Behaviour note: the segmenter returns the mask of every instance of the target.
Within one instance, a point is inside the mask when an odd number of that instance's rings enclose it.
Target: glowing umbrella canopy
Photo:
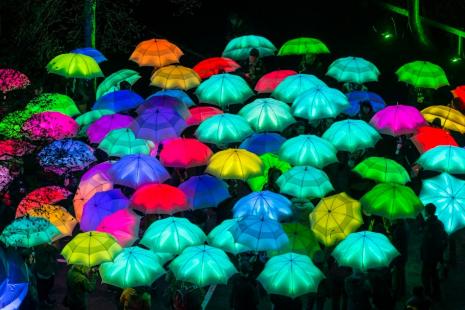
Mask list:
[[[167,167],[188,168],[207,165],[210,157],[212,156],[212,151],[208,146],[195,139],[183,138],[177,138],[164,142],[162,151],[160,153],[160,159],[162,164]]]
[[[129,116],[121,114],[112,114],[103,116],[95,121],[88,127],[86,131],[90,142],[93,143],[100,143],[107,134],[111,131],[117,129],[124,128],[128,128],[133,121],[133,118]]]
[[[236,202],[232,210],[234,218],[240,218],[251,215],[262,217],[262,216],[270,219],[279,221],[292,216],[291,201],[285,197],[285,196],[268,191],[262,191],[260,192],[253,192],[243,197]]]
[[[191,114],[189,118],[186,119],[187,125],[189,126],[198,125],[205,120],[211,117],[219,114],[223,114],[223,111],[217,108],[213,107],[206,106],[202,106],[200,107],[194,107],[189,110]]]
[[[82,114],[82,115],[78,116],[75,120],[78,124],[80,127],[79,135],[85,135],[86,133],[87,128],[94,122],[100,118],[106,115],[109,115],[115,113],[115,112],[111,110],[101,109],[102,110],[98,109],[96,110],[92,110]]]
[[[395,161],[393,160],[381,157],[368,157],[361,162],[355,166],[353,170],[365,178],[384,183],[392,183],[405,184],[410,181],[410,177],[405,168]]]
[[[145,100],[141,96],[132,91],[128,90],[117,90],[119,91],[110,92],[98,98],[92,107],[92,110],[102,109],[111,110],[115,112],[120,112],[136,108],[140,104]]]
[[[221,57],[212,57],[203,60],[196,64],[193,68],[202,79],[206,79],[214,75],[220,74],[226,72],[232,72],[240,68],[240,65],[233,60],[229,58]]]
[[[60,201],[68,198],[72,193],[66,189],[62,187],[56,186],[44,186],[36,189],[26,195],[20,202],[16,210],[16,218],[24,215],[30,210],[45,205],[54,204]]]
[[[213,176],[204,174],[204,175],[190,177],[188,180],[179,185],[179,189],[183,191],[187,197],[189,204],[195,209],[211,208],[216,207],[223,201],[230,197],[227,183]]]
[[[239,111],[239,115],[245,118],[255,132],[272,131],[282,131],[290,125],[296,122],[291,114],[289,106],[283,102],[271,98],[255,99],[253,102],[246,105]]]
[[[444,145],[459,146],[455,140],[449,132],[443,129],[432,127],[424,126],[419,128],[417,132],[414,136],[410,138],[413,143],[417,148],[420,153],[423,153],[437,146]]]
[[[315,235],[309,227],[300,223],[283,223],[282,227],[289,239],[289,242],[286,247],[278,251],[269,251],[267,254],[270,256],[274,256],[286,253],[293,252],[305,255],[312,257],[316,252],[321,250],[320,246],[315,236]]]
[[[374,112],[377,112],[383,109],[386,105],[382,97],[375,93],[366,91],[353,91],[347,94],[346,94],[351,105],[342,112],[352,117],[357,115],[360,111],[361,104],[365,102],[371,105]]]
[[[131,246],[138,238],[140,222],[140,217],[130,210],[126,208],[117,211],[111,214],[104,217],[96,228],[95,230],[98,231],[107,233],[113,236],[118,242],[121,246],[126,247]]]
[[[367,82],[377,81],[380,73],[377,67],[372,63],[362,58],[358,57],[346,57],[344,58],[340,58],[334,61],[329,67],[326,75],[330,76],[340,82],[351,82],[359,84],[363,84]]]
[[[75,195],[73,199],[74,212],[77,219],[80,220],[82,216],[83,209],[86,202],[90,200],[96,193],[100,192],[107,191],[113,188],[113,184],[106,175],[101,173],[96,174],[81,181],[78,187]]]
[[[28,216],[16,219],[7,226],[5,228],[1,234],[0,239],[6,246],[15,247],[22,247],[29,248],[46,243],[50,243],[56,237],[60,235],[60,231],[46,219],[39,217],[31,217]]]
[[[276,47],[266,38],[261,36],[253,35],[244,35],[233,39],[228,43],[223,52],[223,57],[227,57],[231,58],[235,60],[244,60],[249,58],[250,50],[254,48],[258,50],[260,57],[271,56],[277,51]]]
[[[352,152],[372,147],[382,138],[374,128],[362,120],[349,120],[344,120],[333,123],[324,133],[321,137],[332,143],[338,151],[345,151]]]
[[[415,61],[402,65],[396,72],[396,73],[400,81],[404,82],[418,88],[429,88],[436,89],[445,85],[449,85],[447,78],[443,69],[437,65],[427,61]]]
[[[71,53],[73,53],[85,55],[91,57],[98,63],[100,63],[107,60],[107,59],[101,52],[94,48],[89,47],[86,47],[82,48],[78,48],[71,51]]]
[[[280,187],[280,192],[286,194],[299,198],[307,198],[324,197],[326,194],[334,189],[325,172],[310,166],[296,166],[286,172],[279,177],[276,184]]]
[[[171,214],[182,211],[188,210],[190,207],[186,196],[183,191],[175,187],[165,184],[148,184],[142,186],[137,189],[131,198],[131,207],[146,214]]]
[[[201,82],[199,75],[193,70],[189,68],[179,65],[172,65],[163,67],[155,71],[151,77],[151,85],[159,87],[163,89],[177,89],[188,90],[192,88],[197,87]]]
[[[32,140],[56,140],[73,137],[78,133],[79,126],[74,119],[64,114],[57,112],[43,112],[32,115],[22,126],[22,130],[27,137]]]
[[[179,58],[184,54],[177,46],[170,42],[166,40],[162,39],[150,39],[139,43],[131,55],[130,60],[134,61],[140,66],[152,66],[156,68],[179,62]]]
[[[21,130],[23,123],[30,117],[34,114],[33,112],[21,110],[16,110],[18,111],[11,112],[7,114],[1,119],[0,124],[0,136],[10,139],[16,139],[20,140],[24,139],[23,134]]]
[[[79,222],[64,208],[59,206],[53,205],[44,204],[42,206],[28,210],[27,214],[32,217],[38,217],[43,218],[47,220],[59,230],[62,236],[71,236],[75,226]]]
[[[13,181],[13,177],[11,176],[10,171],[7,167],[1,166],[0,167],[0,191],[3,191],[4,188],[7,188],[11,181]]]
[[[241,144],[239,148],[247,150],[258,155],[261,155],[267,153],[271,153],[278,154],[281,146],[286,140],[284,137],[276,133],[254,133],[254,134],[245,139]]]
[[[23,89],[30,85],[30,81],[28,77],[24,74],[14,69],[10,69],[2,68],[0,71],[0,90],[5,94],[16,89]]]
[[[283,80],[289,76],[297,74],[297,72],[292,70],[277,70],[268,73],[262,76],[257,82],[254,88],[254,90],[258,92],[259,93],[272,93],[276,88]]]
[[[54,58],[48,63],[47,68],[48,73],[52,73],[63,76],[67,78],[79,78],[90,79],[98,77],[103,77],[103,74],[98,64],[92,57],[80,54],[74,53],[68,53],[59,55]]]
[[[281,101],[288,103],[292,103],[299,95],[308,90],[312,88],[320,86],[321,87],[327,86],[324,82],[317,78],[316,76],[307,74],[296,74],[285,78],[274,90],[271,95],[273,97]]]
[[[268,173],[271,168],[275,168],[283,173],[291,169],[291,165],[288,163],[279,159],[277,155],[270,153],[266,153],[259,156],[262,161],[264,166],[263,172],[261,175],[254,177],[248,179],[247,182],[250,187],[253,191],[261,191],[266,183],[268,182]]]
[[[29,112],[36,113],[51,111],[55,112],[59,112],[69,116],[75,116],[81,113],[72,98],[63,94],[55,93],[43,93],[29,101],[24,110]]]
[[[353,268],[364,272],[372,268],[377,268],[388,267],[391,262],[399,253],[386,236],[382,234],[368,231],[363,231],[352,233],[348,236],[340,243],[336,247],[331,255],[335,258],[339,265]]]
[[[217,115],[211,117],[202,122],[195,132],[196,137],[203,142],[219,145],[243,141],[247,137],[253,133],[253,130],[244,118],[238,115],[225,113]]]
[[[242,149],[228,149],[216,153],[211,157],[209,163],[205,172],[209,173],[222,179],[237,179],[246,180],[249,178],[260,175],[263,170],[263,164],[261,160],[257,155]]]
[[[380,133],[389,135],[396,136],[414,133],[418,128],[426,124],[425,120],[421,113],[414,107],[410,106],[398,104],[394,106],[389,106],[377,112],[370,121],[370,124],[374,126]]]
[[[134,85],[141,77],[138,72],[133,70],[127,69],[122,69],[113,73],[107,77],[101,82],[97,88],[96,93],[96,98],[97,100],[101,97],[108,93],[120,90],[121,84],[122,82],[126,82],[130,84],[130,85]]]
[[[0,160],[7,160],[13,157],[20,157],[30,153],[35,149],[35,145],[32,144],[26,141],[25,141],[9,139],[7,140],[0,140]]]
[[[293,165],[302,166],[307,165],[321,168],[332,163],[337,162],[336,149],[331,143],[326,140],[314,135],[300,135],[290,139],[283,143],[280,149],[279,156],[281,159]]]
[[[137,108],[136,112],[140,115],[146,113],[156,112],[158,110],[164,111],[167,110],[171,110],[177,112],[182,118],[186,119],[190,116],[190,112],[187,106],[181,101],[175,97],[164,95],[163,96],[159,95],[160,96],[153,96],[147,100]]]
[[[278,56],[295,55],[320,54],[326,54],[330,52],[327,46],[320,40],[316,38],[301,37],[286,41],[281,47],[278,52]]]
[[[106,162],[101,162],[95,165],[94,165],[83,174],[80,181],[82,183],[87,180],[97,175],[108,181],[112,180],[111,179],[109,172],[109,170],[112,166],[113,161],[104,161]]]
[[[186,92],[180,89],[168,89],[164,90],[160,90],[148,97],[147,100],[153,98],[153,97],[164,96],[173,97],[188,107],[194,106],[195,104],[194,102]]]
[[[232,234],[231,234],[230,230],[235,224],[236,226],[239,219],[231,219],[225,220],[213,229],[208,235],[208,241],[211,245],[221,249],[229,253],[236,255],[245,252],[250,251],[250,249],[244,245],[235,241]]]
[[[425,170],[429,170],[443,172],[447,172],[451,174],[465,174],[465,161],[462,159],[465,158],[465,149],[455,146],[437,146],[422,154],[417,161],[418,164],[422,166]]]
[[[122,128],[110,131],[100,143],[98,147],[104,151],[110,156],[122,157],[123,156],[133,154],[150,154],[150,149],[154,144],[150,141],[142,139],[136,139],[134,132],[130,129],[126,128]]]
[[[459,111],[449,107],[445,106],[437,105],[439,106],[430,106],[422,110],[421,113],[425,119],[428,123],[432,123],[437,117],[441,122],[442,127],[449,130],[456,131],[461,133],[465,133],[465,116]]]

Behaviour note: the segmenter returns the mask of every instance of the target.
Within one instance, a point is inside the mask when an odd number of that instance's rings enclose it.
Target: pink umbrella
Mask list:
[[[91,143],[100,143],[107,134],[114,129],[127,128],[129,127],[133,120],[133,118],[129,116],[120,114],[113,114],[109,115],[105,115],[94,122],[88,127],[86,132]]]
[[[397,104],[394,106],[389,106],[377,112],[370,121],[370,124],[374,126],[380,133],[395,136],[414,133],[419,127],[426,125],[426,122],[419,110],[411,106]]]
[[[211,149],[206,145],[196,139],[178,138],[166,141],[163,145],[163,148],[160,154],[160,159],[162,164],[167,167],[184,168],[188,168],[207,165],[212,153]]]
[[[77,133],[79,129],[79,126],[74,119],[67,115],[57,112],[48,111],[32,115],[22,126],[22,131],[32,140],[60,140],[66,138],[74,137]]]
[[[17,89],[22,89],[30,85],[30,81],[28,77],[24,74],[16,70],[12,69],[0,69],[0,90],[5,94],[10,91]]]
[[[262,76],[257,82],[254,89],[259,93],[270,93],[274,91],[274,90],[286,77],[297,74],[297,72],[292,70],[276,70],[278,71],[273,71]]]
[[[0,166],[0,192],[7,187],[12,180],[13,180],[13,178],[10,174],[10,172],[8,168],[3,166]]]
[[[110,215],[105,217],[100,223],[96,229],[98,231],[105,232],[110,234],[114,236],[118,242],[122,247],[127,247],[132,245],[138,238],[139,231],[140,217],[131,210],[127,209],[122,209]]]
[[[186,120],[188,126],[198,125],[203,121],[208,118],[219,114],[223,114],[223,111],[215,107],[206,106],[202,106],[200,107],[194,107],[190,109],[191,116],[188,118]]]

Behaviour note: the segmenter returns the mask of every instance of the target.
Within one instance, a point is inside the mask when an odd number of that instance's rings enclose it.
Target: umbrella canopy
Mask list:
[[[365,178],[384,183],[392,183],[405,184],[410,181],[410,176],[402,165],[393,160],[381,157],[370,157],[365,159],[354,167],[353,171],[357,172],[360,175]]]
[[[422,110],[421,113],[425,119],[429,123],[433,123],[434,120],[438,118],[440,121],[443,128],[448,130],[460,132],[461,134],[465,134],[465,116],[459,111],[449,107],[445,106],[438,105],[436,106],[430,106]]]
[[[261,160],[257,155],[242,149],[229,149],[215,153],[211,158],[205,172],[209,173],[222,179],[237,179],[246,180],[249,178],[260,175],[263,170],[263,165]]]
[[[262,161],[264,166],[263,172],[261,175],[254,177],[248,179],[247,182],[250,187],[253,191],[261,191],[266,183],[268,182],[268,173],[271,168],[275,168],[283,173],[291,169],[291,165],[288,163],[279,159],[277,155],[270,153],[266,153],[259,156]]]
[[[308,256],[291,252],[273,257],[266,263],[264,268],[257,279],[262,285],[265,290],[270,294],[277,294],[295,298],[310,293],[317,293],[319,283],[325,278],[324,274],[316,267]]]
[[[338,151],[345,151],[352,152],[372,147],[382,138],[377,131],[363,120],[355,120],[347,119],[349,120],[344,120],[333,123],[324,133],[321,137],[332,143]]]
[[[460,85],[462,86],[458,86],[453,90],[450,92],[452,93],[454,97],[458,97],[461,101],[460,108],[463,110],[465,103],[465,85]]]
[[[150,154],[150,149],[154,144],[150,141],[142,139],[136,139],[134,133],[131,129],[127,128],[122,128],[110,131],[100,143],[98,147],[104,151],[110,156],[122,157],[122,156],[134,154]]]
[[[246,252],[250,250],[249,248],[242,244],[235,241],[232,234],[231,234],[230,230],[240,219],[234,218],[236,219],[231,219],[225,220],[213,229],[208,235],[208,241],[211,245],[221,249],[229,253],[236,255],[240,253]]]
[[[329,247],[344,239],[351,233],[357,230],[363,223],[360,204],[358,201],[351,198],[345,192],[341,193],[321,199],[317,206],[313,209],[309,216],[312,230],[318,240],[326,246]]]
[[[11,69],[2,68],[0,71],[0,90],[5,94],[11,91],[18,89],[23,89],[30,85],[30,81],[28,77],[24,74],[17,70]]]
[[[224,109],[229,107],[229,105],[242,104],[253,95],[253,91],[242,77],[235,75],[225,73],[215,75],[204,81],[198,87],[195,92],[200,102],[212,104],[220,107]]]
[[[258,92],[259,93],[272,93],[276,88],[283,80],[289,76],[297,74],[297,72],[293,70],[277,70],[268,73],[262,76],[257,82],[254,88],[254,90]]]
[[[203,60],[196,64],[193,68],[202,79],[206,79],[214,75],[220,74],[226,72],[232,72],[237,70],[241,66],[236,62],[230,58],[220,57],[212,57]]]
[[[153,111],[162,110],[171,110],[177,112],[182,118],[186,119],[190,116],[190,112],[185,104],[175,97],[170,96],[166,95],[160,95],[156,96],[153,96],[147,100],[137,108],[136,112],[140,115],[146,113],[150,113]]]
[[[196,87],[201,83],[201,79],[197,73],[193,70],[189,68],[179,65],[171,65],[169,66],[163,67],[155,71],[151,77],[151,85],[159,87],[163,89],[177,89],[188,90],[192,88]]]
[[[264,98],[260,99],[257,99],[246,105],[239,111],[239,115],[245,118],[255,132],[274,131],[281,132],[291,124],[295,123],[295,120],[291,114],[289,106],[285,103],[271,98]]]
[[[423,204],[422,203],[410,187],[392,183],[383,183],[377,185],[363,196],[360,201],[361,201],[363,209],[366,213],[382,216],[390,220],[408,218],[415,218],[423,208]]]
[[[183,191],[170,185],[164,184],[148,184],[142,186],[137,189],[131,198],[131,207],[144,213],[145,214],[171,214],[182,211],[188,210],[190,207],[186,196]]]
[[[254,48],[258,50],[260,57],[271,56],[276,52],[277,48],[266,38],[261,36],[253,35],[244,35],[233,39],[228,43],[223,52],[222,56],[231,58],[235,60],[244,60],[249,58],[250,50]]]
[[[43,93],[29,101],[24,110],[32,113],[49,112],[47,111],[59,112],[69,116],[75,116],[81,113],[80,112],[74,101],[70,97],[63,94],[55,93]]]
[[[388,267],[391,262],[399,253],[386,236],[382,234],[368,231],[362,231],[360,232],[352,233],[344,240],[338,244],[331,255],[335,258],[339,265],[353,268],[364,272],[372,268],[377,268]]]
[[[325,196],[329,192],[333,191],[334,189],[328,177],[325,172],[310,166],[297,166],[287,171],[278,178],[276,183],[280,188],[280,192],[286,194],[299,198],[313,198],[317,197],[320,198]]]
[[[135,62],[140,66],[152,66],[156,68],[179,62],[179,58],[183,55],[183,52],[175,45],[167,40],[161,39],[151,39],[149,40],[143,41],[138,44],[129,59]]]
[[[281,250],[268,252],[268,255],[273,256],[286,253],[293,252],[313,257],[316,252],[321,250],[320,246],[314,234],[310,228],[306,225],[299,223],[283,223],[282,227],[289,239],[288,245]]]
[[[370,121],[370,124],[374,126],[380,133],[393,136],[396,136],[414,133],[418,128],[426,124],[425,120],[421,113],[414,107],[410,106],[398,104],[394,106],[389,106],[377,112]]]
[[[321,168],[329,164],[337,162],[336,149],[331,143],[326,140],[314,135],[300,135],[290,139],[283,143],[280,149],[279,157],[283,160],[293,165],[302,166],[307,165]]]
[[[100,63],[107,60],[107,59],[101,52],[94,48],[89,47],[86,47],[82,48],[78,48],[71,51],[71,53],[80,54],[85,55],[91,57],[98,63]]]
[[[104,161],[106,162],[101,162],[95,165],[94,165],[83,174],[80,181],[81,183],[95,176],[99,175],[104,179],[108,181],[112,180],[111,179],[111,175],[110,177],[109,171],[112,166],[113,161]]]
[[[44,186],[36,189],[26,195],[20,202],[17,207],[16,212],[16,218],[25,215],[29,210],[40,207],[40,206],[54,204],[60,201],[67,199],[72,193],[66,189],[62,187],[56,186]]]
[[[19,140],[7,139],[9,140],[0,140],[0,160],[7,160],[12,158],[13,157],[20,157],[30,153],[35,149],[35,145],[32,144],[28,142]]]
[[[399,80],[406,83],[418,88],[429,88],[436,89],[445,85],[449,85],[447,78],[443,69],[437,65],[427,61],[414,61],[401,66],[396,72]]]
[[[90,142],[93,143],[100,143],[107,134],[111,131],[116,129],[125,128],[129,127],[132,122],[133,122],[133,118],[129,116],[120,114],[112,114],[103,116],[94,122],[88,127],[86,131]]]
[[[213,107],[206,106],[202,106],[200,107],[194,107],[189,110],[191,114],[186,120],[187,125],[189,126],[198,125],[204,121],[205,120],[211,117],[219,114],[223,114],[223,111],[217,108]]]
[[[196,137],[202,142],[220,145],[242,141],[254,132],[246,120],[241,116],[227,113],[216,115],[211,117],[202,122],[195,132]]]
[[[127,247],[132,245],[138,238],[140,222],[140,217],[130,210],[126,208],[117,211],[111,214],[104,217],[96,228],[96,231],[104,232],[112,235],[118,242],[122,247]]]
[[[465,161],[462,159],[465,158],[465,149],[455,146],[437,146],[427,151],[421,155],[417,162],[420,165],[426,170],[430,170],[434,171],[445,172],[452,174],[465,174]]]
[[[351,105],[342,112],[352,117],[356,116],[360,111],[361,104],[366,103],[370,104],[374,112],[377,112],[383,109],[386,105],[382,97],[375,93],[366,91],[353,91],[346,94],[350,104]]]
[[[254,133],[254,134],[245,139],[241,144],[239,148],[247,150],[258,155],[262,155],[266,153],[271,153],[278,154],[281,146],[286,140],[284,137],[276,133]]]
[[[441,145],[445,145],[458,146],[457,142],[455,140],[449,132],[444,129],[426,126],[424,126],[419,128],[417,132],[414,136],[410,138],[413,143],[421,154],[437,146]]]
[[[73,137],[78,133],[79,126],[74,119],[64,114],[57,112],[43,112],[32,115],[22,126],[22,130],[27,137],[32,140],[56,140]]]
[[[52,59],[48,64],[46,68],[47,68],[48,73],[52,73],[69,78],[77,78],[90,79],[104,76],[98,64],[92,57],[81,54],[73,53],[68,53],[64,54],[61,54]]]
[[[73,232],[74,228],[78,222],[65,208],[59,206],[53,205],[44,204],[42,206],[28,210],[27,215],[34,217],[44,218],[57,228],[62,236],[71,236]]]
[[[121,288],[129,288],[141,286],[150,286],[157,279],[162,276],[165,272],[156,255],[156,254],[151,251],[136,246],[123,249],[115,258],[113,262],[107,262],[100,265],[99,272],[103,282]]]
[[[0,124],[0,136],[4,138],[21,140],[24,139],[23,134],[21,130],[23,123],[30,117],[34,114],[34,112],[21,110],[16,110],[18,111],[11,112],[7,114],[1,119]]]
[[[140,104],[145,100],[142,97],[134,92],[129,90],[120,90],[116,91],[110,92],[98,98],[92,107],[92,110],[103,109],[110,110],[116,112],[120,112],[125,111],[136,108]]]
[[[372,63],[362,58],[358,57],[346,57],[344,58],[340,58],[335,60],[329,67],[326,75],[330,76],[340,82],[351,82],[359,84],[363,84],[367,82],[377,81],[380,73],[377,67]]]
[[[82,115],[78,116],[75,120],[78,124],[80,126],[80,130],[79,134],[81,135],[85,135],[86,133],[87,128],[94,122],[103,116],[108,115],[115,113],[115,112],[111,110],[101,109],[102,110],[98,109],[96,110],[92,110],[82,114]]]
[[[322,87],[327,86],[324,82],[317,78],[316,76],[307,74],[296,74],[287,77],[275,88],[271,95],[273,97],[279,100],[287,103],[291,103],[301,94],[306,91],[318,86]]]
[[[278,56],[295,55],[320,54],[326,54],[330,52],[327,46],[320,40],[316,38],[301,37],[286,41],[281,47],[278,52]]]
[[[96,193],[100,192],[107,191],[113,188],[113,183],[104,174],[98,173],[97,174],[87,178],[81,181],[78,187],[75,195],[73,199],[74,212],[77,219],[79,220],[81,219],[84,206]]]
[[[203,231],[198,227],[185,218],[169,217],[168,218],[157,220],[151,224],[145,232],[143,237],[140,243],[151,249],[152,251],[179,254],[187,247],[202,244],[206,241],[206,237]]]
[[[108,172],[115,184],[123,185],[135,189],[143,185],[150,183],[162,183],[171,177],[168,172],[156,158],[147,155],[139,154],[127,155],[123,157],[118,161],[112,165]]]
[[[28,248],[47,243],[51,243],[54,238],[60,235],[60,231],[46,219],[39,217],[31,217],[28,216],[16,219],[7,226],[5,228],[0,236],[0,240],[7,246],[14,247],[23,247]]]
[[[212,156],[212,151],[208,146],[195,139],[185,138],[174,138],[176,139],[169,140],[163,143],[163,148],[160,154],[160,159],[162,164],[167,167],[185,168],[189,168],[207,165],[210,157]]]
[[[203,175],[190,177],[188,180],[179,185],[179,189],[182,190],[187,197],[190,206],[191,206],[195,209],[211,208],[216,207],[230,196],[227,183],[213,176],[205,174]]]
[[[182,90],[178,89],[168,89],[164,90],[160,90],[148,97],[147,100],[158,96],[167,96],[176,98],[178,101],[184,104],[189,107],[193,106],[196,104],[194,102],[186,92]]]
[[[64,257],[68,264],[81,265],[88,267],[91,267],[102,264],[101,263],[113,261],[122,250],[121,246],[117,242],[114,237],[109,234],[101,232],[91,231],[89,232],[81,233],[75,236],[71,241],[66,244],[61,253],[62,256]]]
[[[0,167],[0,192],[4,190],[3,189],[7,188],[11,181],[13,181],[13,177],[11,176],[10,171],[7,167],[1,166]]]
[[[260,192],[253,192],[243,197],[236,202],[232,210],[234,218],[240,218],[251,215],[255,216],[264,217],[269,219],[278,221],[292,216],[291,201],[285,197],[285,196],[268,191],[262,191]]]
[[[163,142],[164,140],[178,137],[187,126],[185,120],[177,113],[175,109],[157,108],[146,109],[132,124],[131,127],[138,138],[147,139],[157,143]]]

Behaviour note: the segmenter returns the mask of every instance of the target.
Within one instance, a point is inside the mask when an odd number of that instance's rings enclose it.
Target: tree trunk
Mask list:
[[[408,13],[409,25],[416,38],[421,45],[425,47],[431,46],[431,42],[425,33],[421,19],[420,10],[420,0],[408,0]]]
[[[96,43],[95,41],[96,37],[96,10],[97,0],[84,0],[84,47],[89,47],[96,48]]]

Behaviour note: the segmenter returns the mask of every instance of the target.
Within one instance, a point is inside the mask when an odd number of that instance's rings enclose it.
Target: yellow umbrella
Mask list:
[[[454,131],[457,131],[461,133],[465,133],[465,116],[457,110],[446,106],[438,105],[436,106],[431,106],[426,108],[421,111],[421,113],[427,122],[432,123],[435,118],[439,118],[441,120],[441,124],[443,128]]]
[[[201,83],[201,79],[197,73],[193,70],[189,68],[179,65],[171,65],[169,66],[163,67],[155,71],[151,77],[151,85],[157,86],[164,89],[178,89],[187,90],[193,88],[197,86]]]
[[[263,174],[263,161],[255,154],[243,149],[227,149],[214,154],[210,159],[207,167],[206,172],[223,179],[237,179],[246,180],[252,177],[258,176]]]
[[[54,205],[50,205],[46,204],[37,208],[31,209],[27,211],[27,214],[34,217],[41,217],[48,220],[52,224],[60,231],[61,235],[60,237],[67,236],[71,236],[75,226],[78,222],[66,209],[60,206]],[[53,239],[58,239],[57,237]]]
[[[179,58],[184,54],[177,46],[170,42],[166,40],[162,39],[150,39],[139,43],[136,48],[130,56],[130,60],[131,60],[139,64],[139,66],[153,66],[157,68],[179,62]]]
[[[61,54],[57,56],[50,61],[47,66],[47,72],[63,76],[67,78],[79,78],[90,79],[98,77],[103,77],[103,74],[98,64],[92,57],[85,55],[74,53],[68,53],[64,54]]]
[[[326,246],[332,246],[337,242],[344,239],[348,235],[356,230],[363,222],[360,204],[358,201],[353,199],[343,192],[335,195],[323,198],[309,215],[312,230],[318,240]]]

